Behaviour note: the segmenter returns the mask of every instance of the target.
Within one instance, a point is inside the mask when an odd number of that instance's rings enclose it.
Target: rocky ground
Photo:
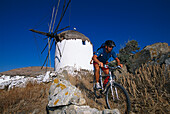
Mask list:
[[[169,102],[170,96],[169,98],[170,93],[169,88],[170,85],[169,68],[168,69],[164,66],[161,67],[157,65],[158,66],[149,66],[144,65],[140,69],[136,71],[136,74],[131,74],[127,73],[119,74],[120,78],[117,81],[121,83],[125,87],[128,92],[130,96],[131,102],[131,108],[133,113],[150,113],[148,114],[156,113],[160,114],[161,113],[169,113],[169,109],[170,107]],[[9,91],[4,90],[0,90],[0,103],[0,113],[11,113],[15,112],[20,113],[46,113],[46,106],[48,102],[48,100],[49,90],[52,83],[50,82],[51,83],[33,84],[29,83],[26,88],[16,88]],[[103,98],[97,99],[94,95],[93,88],[93,76],[90,72],[86,71],[74,71],[78,74],[73,76],[66,71],[63,71],[66,80],[70,81],[72,85],[74,85],[81,90],[82,94],[86,101],[86,105],[88,105],[93,108],[100,109],[98,110],[103,110],[107,108],[106,105],[104,95]],[[29,67],[25,68],[21,68],[24,69],[21,74],[24,75],[28,75],[27,71],[31,71],[31,76],[33,76],[38,72],[32,67]],[[11,75],[14,71],[14,75],[18,69],[15,70],[9,71]],[[44,73],[44,71],[39,71],[39,73]],[[36,73],[32,71],[36,71]],[[24,71],[26,74],[23,73]],[[87,73],[82,73],[85,72]]]

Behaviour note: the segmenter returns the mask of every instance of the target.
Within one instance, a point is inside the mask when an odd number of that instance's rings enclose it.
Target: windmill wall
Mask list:
[[[57,48],[57,44],[56,46],[55,59],[55,71],[57,71],[61,68],[63,68],[67,66],[71,66],[76,68],[78,69],[82,69],[93,70],[93,66],[90,62],[93,55],[93,47],[89,39],[85,38],[80,38],[81,35],[78,31],[78,35],[76,32],[76,37],[73,31],[73,35],[71,31],[71,33],[67,34],[67,38],[63,40],[62,41],[57,43],[58,45],[58,47]],[[59,52],[58,48],[59,47],[59,48],[61,52],[61,57]],[[84,37],[83,35],[82,37]]]

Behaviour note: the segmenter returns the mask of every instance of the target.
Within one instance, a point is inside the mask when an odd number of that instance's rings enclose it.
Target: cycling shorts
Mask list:
[[[109,68],[107,68],[101,67],[102,70],[109,70]],[[94,67],[96,63],[97,64],[99,63],[93,62]]]

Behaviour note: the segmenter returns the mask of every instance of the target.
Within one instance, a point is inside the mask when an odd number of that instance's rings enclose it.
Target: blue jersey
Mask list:
[[[104,47],[100,49],[94,54],[97,55],[97,59],[101,62],[103,62],[105,65],[106,61],[108,61],[110,57],[113,57],[114,59],[117,58],[116,54],[113,50],[112,48],[112,51],[109,53],[107,53],[105,49],[105,47]]]

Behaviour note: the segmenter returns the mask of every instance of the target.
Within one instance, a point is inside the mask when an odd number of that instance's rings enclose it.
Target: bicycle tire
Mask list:
[[[130,105],[130,100],[129,96],[127,92],[124,88],[124,87],[119,84],[114,82],[112,88],[113,86],[114,98],[118,99],[117,98],[115,92],[115,86],[117,89],[119,100],[113,100],[112,93],[111,94],[111,89],[110,85],[107,87],[105,99],[106,100],[106,104],[109,110],[110,109],[117,109],[119,110],[121,114],[128,114],[130,113],[131,103]]]

